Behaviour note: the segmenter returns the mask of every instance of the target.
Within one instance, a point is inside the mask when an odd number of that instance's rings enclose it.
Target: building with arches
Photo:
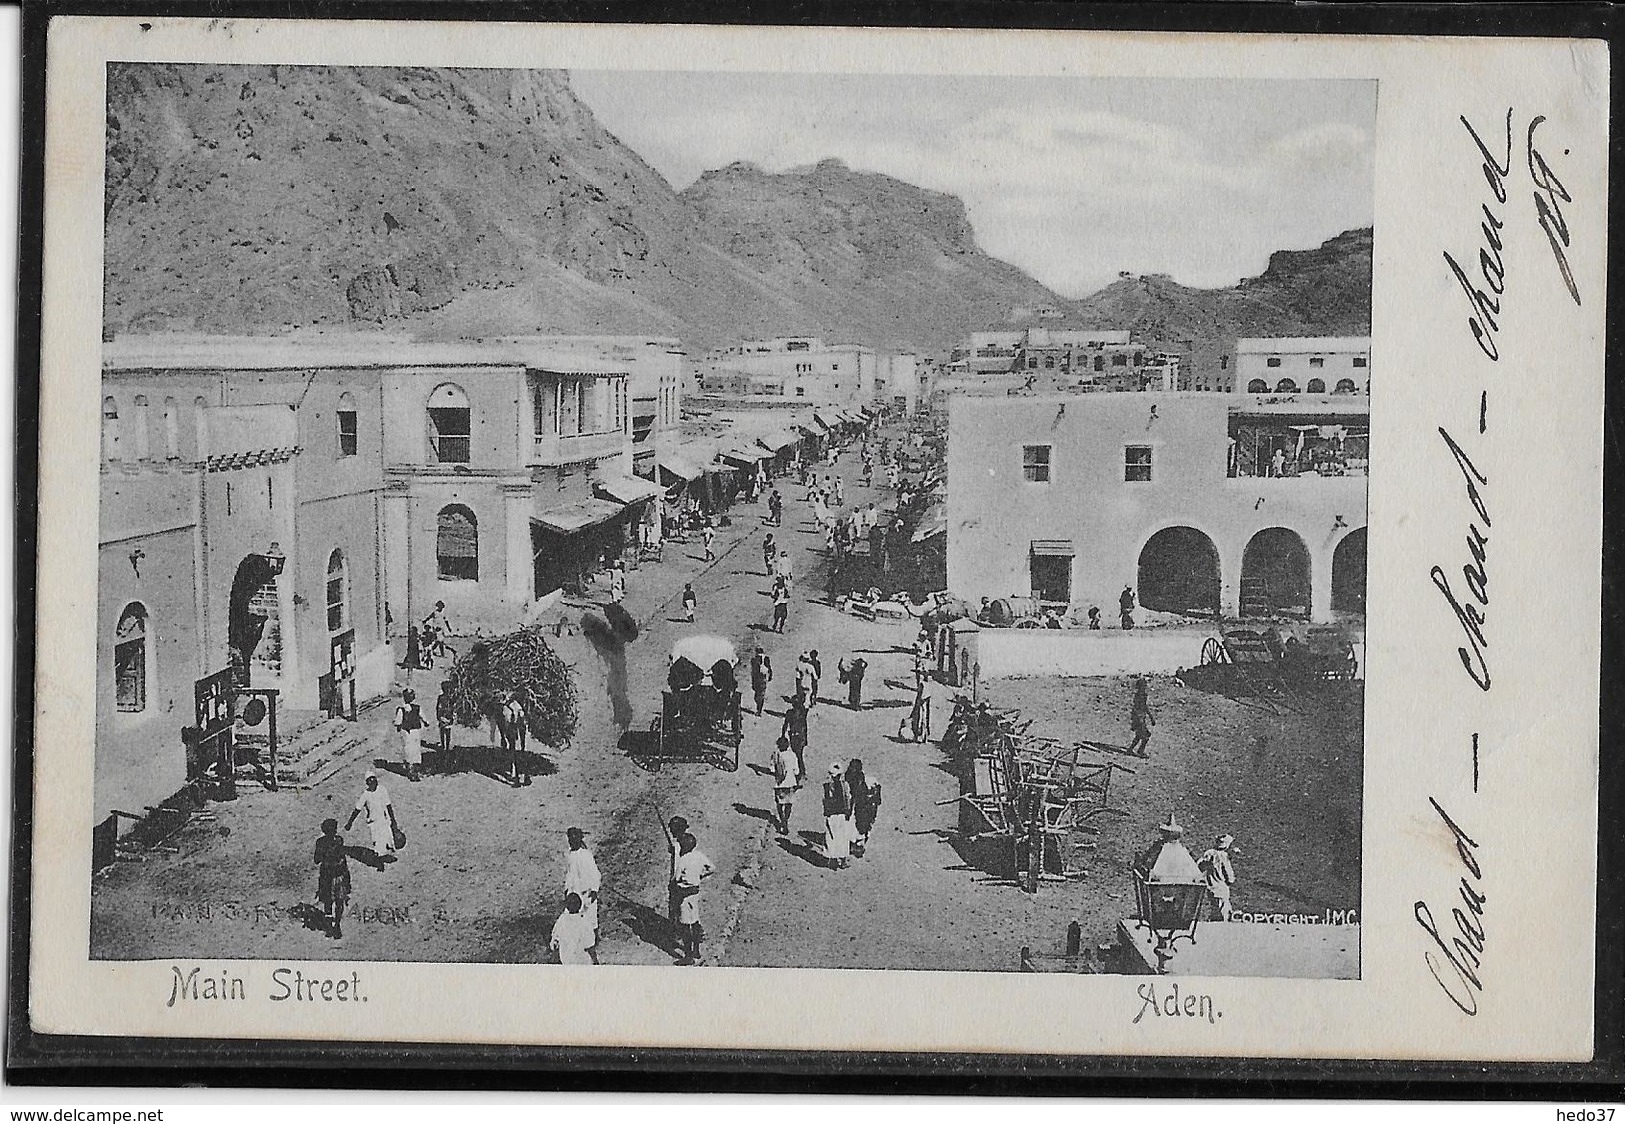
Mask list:
[[[1195,615],[1278,615],[1323,622],[1336,611],[1363,612],[1367,489],[1363,452],[1370,408],[1364,395],[1223,395],[1197,392],[1143,393],[959,399],[950,407],[948,478],[948,587],[974,604],[984,597],[1033,596],[1058,605],[1100,607],[1109,622],[1126,586],[1147,609]],[[1293,471],[1258,475],[1238,471],[1237,435],[1291,434],[1294,456],[1276,446]]]
[[[1370,336],[1357,337],[1305,337],[1241,338],[1236,341],[1235,389],[1241,393],[1369,395]]]
[[[621,544],[658,486],[632,475],[629,364],[545,338],[438,344],[375,332],[302,337],[122,336],[104,344],[100,495],[96,814],[155,805],[182,786],[189,771],[181,732],[193,724],[196,682],[229,668],[241,685],[275,690],[283,712],[345,714],[390,690],[396,659],[391,643],[442,600],[461,627],[512,628],[537,599],[554,592],[586,562]],[[669,358],[667,344],[631,339],[619,347]]]

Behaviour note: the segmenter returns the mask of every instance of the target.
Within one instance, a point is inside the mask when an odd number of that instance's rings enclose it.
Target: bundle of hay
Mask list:
[[[476,642],[453,666],[448,677],[457,722],[474,727],[492,716],[513,689],[518,691],[531,737],[557,748],[568,745],[578,721],[577,691],[572,670],[548,645],[540,626],[531,626],[492,640]]]

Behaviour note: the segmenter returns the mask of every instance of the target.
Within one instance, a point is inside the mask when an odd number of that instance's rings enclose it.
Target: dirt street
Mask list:
[[[700,546],[668,544],[665,561],[631,573],[626,604],[645,631],[626,653],[630,735],[616,727],[609,668],[581,636],[561,638],[557,649],[579,672],[581,727],[569,748],[542,748],[545,767],[531,787],[514,789],[478,767],[487,733],[459,728],[460,768],[413,783],[392,771],[382,774],[410,841],[398,860],[379,871],[352,861],[354,893],[343,940],[329,939],[317,918],[312,850],[323,817],[346,819],[372,762],[396,759],[390,704],[364,714],[374,746],[311,791],[243,792],[177,837],[180,852],[117,865],[92,890],[92,955],[104,958],[247,958],[539,962],[561,901],[566,827],[581,826],[604,874],[600,958],[605,963],[672,964],[676,954],[665,918],[666,855],[658,816],[682,814],[719,870],[703,894],[707,962],[738,965],[1015,970],[1019,947],[1057,948],[1069,921],[1081,920],[1087,944],[1105,942],[1133,904],[1127,864],[1170,810],[1178,811],[1197,854],[1221,830],[1236,835],[1236,909],[1305,912],[1359,907],[1362,699],[1349,693],[1320,713],[1279,717],[1256,706],[1154,678],[1150,698],[1158,720],[1147,761],[1113,754],[1128,741],[1129,682],[1091,679],[1004,681],[983,686],[985,699],[1036,719],[1033,732],[1088,742],[1134,771],[1114,781],[1113,802],[1126,814],[1105,819],[1081,881],[1043,884],[1035,896],[966,863],[953,844],[958,786],[938,747],[896,737],[907,708],[912,623],[865,622],[822,604],[823,550],[798,489],[784,482],[785,526],[764,529],[765,504],[736,506],[708,566]],[[732,638],[744,658],[761,641],[777,672],[766,716],[747,715],[738,771],[691,764],[651,768],[627,752],[658,711],[670,644],[698,631]],[[799,651],[817,647],[824,661],[823,699],[810,718],[809,778],[786,839],[771,828],[772,789],[766,768]],[[857,756],[883,785],[884,801],[867,855],[843,871],[822,864],[818,784],[831,761]],[[789,631],[774,635],[760,546],[767,529],[797,555]],[[870,662],[863,711],[847,710],[835,663],[858,652]],[[836,470],[844,477],[849,506],[882,496],[857,484],[857,456],[845,454]],[[676,622],[676,600],[689,579],[700,597],[696,624]],[[935,687],[933,740],[947,723],[951,691]],[[439,675],[415,671],[409,682],[431,701]],[[347,839],[364,845],[368,832],[359,821]]]

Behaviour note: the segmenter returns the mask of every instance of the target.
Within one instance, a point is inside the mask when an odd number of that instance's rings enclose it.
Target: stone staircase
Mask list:
[[[308,787],[326,779],[345,765],[366,752],[377,736],[376,724],[365,721],[366,714],[385,700],[377,699],[360,705],[356,722],[330,717],[319,711],[284,711],[279,714],[277,765],[277,781],[282,786]],[[250,757],[263,758],[269,737],[263,730],[238,734],[239,780],[258,781],[261,775],[255,765],[243,760]]]

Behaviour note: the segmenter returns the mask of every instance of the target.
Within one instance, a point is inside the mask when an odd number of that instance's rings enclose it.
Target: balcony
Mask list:
[[[626,446],[627,435],[618,429],[604,432],[566,436],[539,434],[534,437],[528,465],[548,467],[593,461],[620,454]]]

